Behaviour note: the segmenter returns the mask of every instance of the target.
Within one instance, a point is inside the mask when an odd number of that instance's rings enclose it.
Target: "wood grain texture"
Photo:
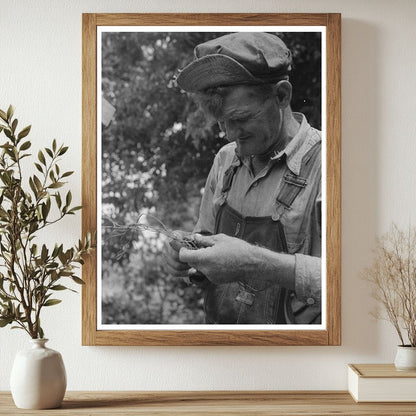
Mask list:
[[[82,345],[187,345],[191,346],[204,345],[340,345],[341,341],[340,315],[341,311],[340,277],[341,263],[340,230],[341,225],[340,162],[340,84],[340,14],[266,14],[83,14],[83,186],[82,190],[83,216],[83,232],[97,229],[96,148],[97,98],[96,81],[96,26],[172,26],[187,25],[191,26],[222,25],[258,25],[326,26],[327,36],[327,208],[327,330],[265,331],[204,331],[153,331],[97,331],[97,259],[92,255],[86,262],[83,268],[83,277],[86,282],[82,296]]]
[[[341,14],[329,14],[328,18],[327,31],[327,158],[327,245],[327,277],[328,345],[341,345],[341,216],[341,47]]]
[[[354,372],[363,378],[416,378],[416,371],[400,371],[395,368],[394,364],[349,364],[349,367],[353,369]]]
[[[165,14],[160,13],[148,14],[113,14],[94,14],[98,26],[164,26],[207,26],[211,25],[220,26],[230,26],[234,25],[249,26],[275,25],[324,26],[327,24],[328,14],[287,14],[259,13],[255,14],[251,13],[219,13],[205,14],[201,13]]]
[[[160,331],[151,330],[135,331],[97,331],[95,338],[95,345],[105,346],[108,345],[118,345],[122,346],[135,345],[163,345],[178,346],[182,345],[193,346],[239,346],[243,345],[247,346],[264,345],[272,346],[277,345],[293,346],[298,345],[327,345],[327,335],[326,331],[261,331],[255,330],[247,331],[238,331],[234,330],[224,331],[203,330],[195,331],[184,330],[172,331],[168,330]]]
[[[97,230],[97,191],[96,187],[97,175],[97,151],[96,146],[97,140],[96,125],[97,121],[96,76],[96,20],[94,14],[84,14],[82,22],[83,26],[82,43],[82,207],[82,232],[84,236],[89,231]],[[82,345],[95,345],[94,335],[96,331],[97,311],[96,287],[97,263],[96,252],[87,257],[83,266],[82,274],[86,284],[82,291]]]
[[[133,415],[168,415],[172,416],[195,415],[254,415],[267,416],[312,415],[316,416],[337,415],[386,416],[415,415],[415,403],[356,403],[347,392],[331,391],[307,391],[285,392],[265,391],[217,392],[67,392],[61,408],[41,411],[25,410],[15,408],[11,396],[8,392],[0,392],[0,415],[35,415],[46,414],[50,416],[71,415],[76,416],[87,415],[91,416],[98,415],[126,416]]]

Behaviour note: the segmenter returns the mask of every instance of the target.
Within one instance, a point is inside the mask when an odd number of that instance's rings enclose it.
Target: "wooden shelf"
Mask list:
[[[70,415],[74,416],[87,415],[110,415],[114,416],[149,415],[167,415],[172,416],[195,415],[257,415],[279,416],[306,415],[322,416],[327,415],[354,415],[383,416],[416,415],[415,403],[356,403],[347,392],[331,391],[298,391],[294,392],[284,391],[277,392],[273,391],[205,392],[177,392],[67,392],[62,407],[58,409],[43,411],[17,409],[9,392],[0,392],[0,415],[45,415],[49,416]]]

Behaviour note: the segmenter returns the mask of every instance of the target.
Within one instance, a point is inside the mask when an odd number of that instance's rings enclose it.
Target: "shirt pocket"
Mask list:
[[[302,253],[307,252],[308,246],[309,236],[307,230],[305,219],[305,213],[298,210],[294,207],[290,209],[285,211],[281,218],[281,223],[282,223],[285,235],[288,252],[289,254]]]

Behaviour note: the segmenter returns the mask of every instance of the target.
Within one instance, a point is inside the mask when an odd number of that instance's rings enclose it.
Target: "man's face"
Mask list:
[[[255,88],[248,86],[238,86],[230,88],[225,98],[223,107],[222,117],[218,120],[221,126],[225,131],[229,141],[235,141],[237,146],[238,151],[241,156],[254,155],[258,155],[266,152],[267,150],[278,142],[281,132],[281,125],[282,123],[281,112],[274,97],[266,98],[260,96]]]

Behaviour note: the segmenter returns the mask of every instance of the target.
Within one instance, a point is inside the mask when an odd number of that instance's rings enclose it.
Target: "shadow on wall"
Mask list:
[[[342,24],[342,205],[342,344],[348,351],[344,351],[363,358],[366,353],[369,357],[377,355],[380,342],[376,322],[369,314],[374,305],[369,285],[359,276],[363,269],[371,264],[373,248],[378,230],[379,211],[378,206],[380,187],[378,171],[382,168],[378,165],[380,123],[379,118],[380,48],[380,29],[365,22],[352,19],[343,19]]]

